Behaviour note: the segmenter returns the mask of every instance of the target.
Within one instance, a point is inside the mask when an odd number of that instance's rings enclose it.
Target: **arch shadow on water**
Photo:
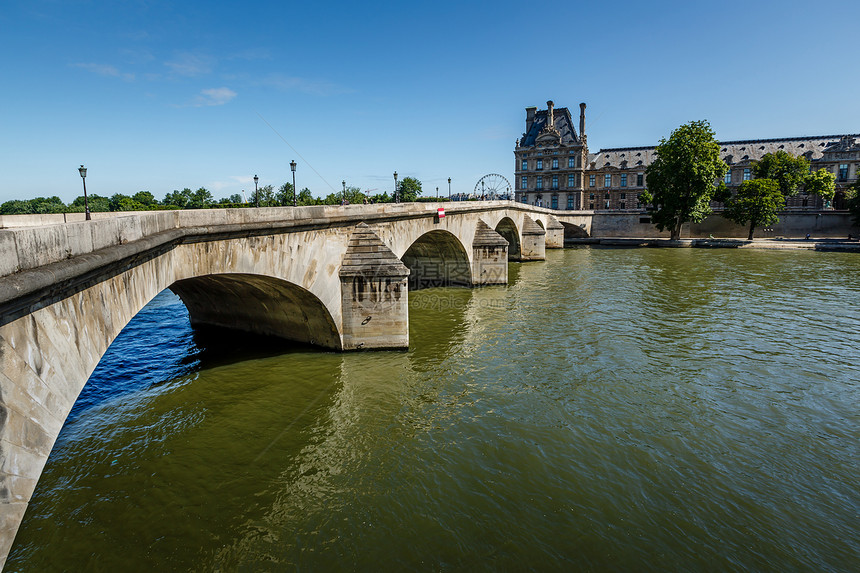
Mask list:
[[[409,290],[415,290],[432,287],[455,286],[472,286],[471,268],[466,251],[459,239],[450,232],[442,230],[433,230],[424,234],[413,242],[401,258],[402,262],[410,269],[409,284]]]
[[[84,386],[67,418],[67,424],[92,406],[130,392],[142,391],[203,370],[243,361],[276,356],[293,352],[321,351],[315,337],[331,344],[337,330],[322,331],[322,336],[311,329],[314,322],[307,317],[315,310],[319,313],[322,303],[308,304],[307,298],[314,296],[304,291],[291,298],[269,299],[260,296],[259,281],[240,282],[246,275],[223,275],[188,279],[175,284],[155,296],[124,328],[108,348]],[[280,313],[292,319],[278,330],[255,321],[261,306],[271,307],[275,301],[282,306]],[[245,316],[249,326],[243,329],[226,327],[223,312],[220,321],[211,319],[212,311],[206,308],[207,302],[230,310],[229,317],[236,321],[241,318],[241,308],[251,309]],[[236,299],[225,296],[222,303],[216,298],[228,285],[233,286],[233,295],[246,297],[241,306]],[[317,316],[317,322],[334,330],[331,315]],[[198,296],[199,289],[209,289],[204,296]],[[277,281],[263,276],[263,283]],[[289,327],[295,328],[292,333],[285,331]],[[188,309],[190,303],[196,315]]]

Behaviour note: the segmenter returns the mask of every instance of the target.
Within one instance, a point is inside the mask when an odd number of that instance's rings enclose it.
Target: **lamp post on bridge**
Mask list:
[[[436,189],[436,193],[437,203],[439,199],[439,188],[437,185]]]
[[[85,181],[87,170],[82,164],[79,169],[80,176],[82,177],[84,198],[85,200],[85,220],[91,220],[91,216],[90,211],[88,205],[88,201],[86,188]]]
[[[346,184],[344,179],[342,182],[342,205],[345,205],[346,203],[345,196],[346,188]]]
[[[259,202],[258,183],[259,179],[257,175],[255,174],[254,178],[255,188],[255,207],[259,208]]]
[[[293,207],[297,206],[296,190],[295,177],[297,163],[293,159],[290,163],[290,167],[292,172],[293,184]]]
[[[399,191],[397,185],[398,175],[396,171],[395,171],[393,175],[394,179],[394,183],[395,187],[394,192],[395,203],[399,203]]]
[[[453,200],[452,199],[451,190],[451,184],[452,180],[450,176],[448,179],[449,193],[449,201]]]

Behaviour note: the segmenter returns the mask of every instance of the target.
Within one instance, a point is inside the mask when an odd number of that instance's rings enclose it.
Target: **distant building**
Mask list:
[[[645,207],[639,203],[638,196],[645,188],[645,170],[655,158],[656,146],[602,149],[593,155],[588,152],[585,134],[585,104],[580,104],[580,127],[578,136],[574,129],[569,111],[565,108],[555,109],[550,100],[547,110],[538,111],[533,107],[526,108],[526,131],[515,147],[516,201],[558,209],[615,210],[636,210]],[[844,208],[845,191],[858,177],[860,170],[860,134],[721,142],[721,157],[730,166],[724,181],[732,192],[744,181],[752,178],[752,164],[766,154],[782,150],[794,156],[803,156],[810,160],[813,170],[826,169],[835,175],[837,191],[832,207],[836,209]],[[828,207],[819,196],[805,194],[802,189],[799,194],[787,199],[787,210],[814,210]]]
[[[588,160],[588,150],[584,133],[585,104],[580,104],[579,134],[575,129],[572,117],[567,107],[555,109],[552,101],[548,101],[546,110],[538,110],[534,107],[526,108],[526,128],[522,138],[517,141],[515,152],[515,200],[556,209],[582,209],[582,194],[584,170]]]

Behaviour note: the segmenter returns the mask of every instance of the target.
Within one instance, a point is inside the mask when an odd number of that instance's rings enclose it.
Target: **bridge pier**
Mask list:
[[[545,248],[564,248],[564,226],[554,217],[550,216],[546,227],[545,244]]]
[[[343,350],[372,349],[407,349],[409,344],[408,313],[408,282],[409,270],[365,223],[359,223],[351,236],[339,273],[341,284],[342,306],[342,326]]]
[[[545,242],[546,231],[542,228],[533,220],[527,216],[524,216],[524,222],[522,230],[521,261],[532,261],[545,260],[545,256],[546,240]]]
[[[473,257],[472,282],[473,286],[496,285],[507,284],[508,254],[508,241],[501,235],[492,229],[483,221],[479,220],[472,244],[473,250]]]

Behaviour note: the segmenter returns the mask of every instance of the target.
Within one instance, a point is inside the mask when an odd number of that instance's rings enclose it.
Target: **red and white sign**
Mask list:
[[[439,219],[444,218],[445,216],[445,209],[440,207],[440,208],[437,209],[437,215]]]

